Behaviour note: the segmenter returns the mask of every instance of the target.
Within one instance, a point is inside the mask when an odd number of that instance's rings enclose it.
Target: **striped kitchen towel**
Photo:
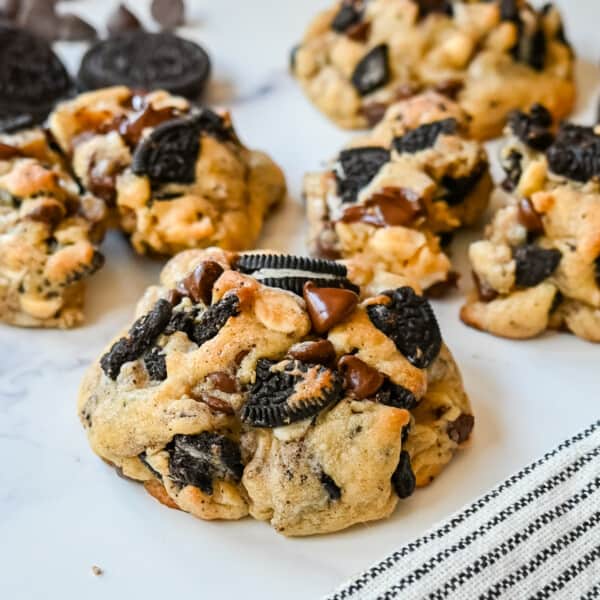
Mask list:
[[[463,600],[500,598],[513,599],[600,599],[600,420],[590,427],[523,469],[477,500],[341,587],[328,599],[458,599]]]

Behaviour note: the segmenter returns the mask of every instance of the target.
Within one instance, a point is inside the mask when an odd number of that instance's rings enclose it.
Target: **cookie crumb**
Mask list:
[[[91,569],[93,574],[96,576],[100,576],[103,574],[103,570],[101,568],[96,565],[92,565]]]

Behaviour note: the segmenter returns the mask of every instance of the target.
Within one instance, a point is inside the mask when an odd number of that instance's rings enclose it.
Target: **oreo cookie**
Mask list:
[[[9,132],[42,122],[52,109],[55,103],[67,95],[72,90],[72,82],[64,66],[46,41],[24,30],[0,24],[0,110],[0,132]]]
[[[169,33],[151,33],[143,31],[133,31],[123,33],[93,45],[84,56],[78,74],[78,81],[81,89],[94,89],[116,85],[125,85],[141,90],[164,89],[174,94],[194,99],[201,94],[210,74],[210,60],[205,50],[198,45]]]
[[[393,145],[396,150],[399,154],[406,153],[415,153],[429,148],[435,145],[438,137],[443,134],[452,134],[456,133],[457,127],[457,123],[455,119],[451,118],[424,124],[408,132],[402,136],[394,138]]]
[[[338,193],[343,203],[351,203],[356,202],[359,192],[370,183],[385,164],[390,161],[390,153],[387,149],[376,146],[367,146],[343,150],[338,157],[338,167],[335,172]]]
[[[347,279],[347,270],[345,266],[337,262],[324,259],[313,258],[289,255],[269,254],[241,254],[232,268],[256,278],[262,285],[288,290],[302,297],[304,285],[310,281],[317,287],[346,289],[359,293],[359,288]]]
[[[357,91],[361,96],[365,96],[387,84],[390,78],[389,56],[389,50],[387,44],[380,44],[369,51],[360,61],[357,65],[351,77],[352,84]]]

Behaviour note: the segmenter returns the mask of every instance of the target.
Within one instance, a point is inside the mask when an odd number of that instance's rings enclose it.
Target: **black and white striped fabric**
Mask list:
[[[600,420],[587,429],[554,449],[416,540],[406,545],[340,588],[328,600],[359,599],[490,599],[497,598],[542,600],[550,598],[591,600],[600,597]]]

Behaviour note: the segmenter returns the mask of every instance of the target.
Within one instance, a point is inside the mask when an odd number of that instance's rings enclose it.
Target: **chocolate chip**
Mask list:
[[[144,29],[138,18],[123,4],[119,4],[117,8],[111,14],[107,22],[107,30],[111,35],[115,35],[125,31],[130,31]]]
[[[404,499],[412,495],[416,486],[416,479],[411,466],[410,456],[406,450],[401,450],[398,466],[392,476],[392,484],[399,498]]]
[[[467,414],[461,414],[456,420],[447,424],[447,433],[451,440],[458,444],[462,443],[468,439],[474,426],[474,416]]]
[[[151,6],[151,14],[155,21],[161,25],[164,29],[171,30],[183,25],[185,21],[185,4],[183,0],[153,0]]]
[[[204,261],[194,269],[192,273],[182,280],[178,286],[179,290],[185,292],[195,303],[202,302],[207,306],[211,305],[213,287],[215,283],[224,271],[223,267],[218,263],[214,261]]]
[[[58,201],[45,201],[35,207],[26,216],[27,219],[48,224],[52,228],[56,227],[65,215],[65,209]]]
[[[451,117],[440,121],[424,124],[408,132],[402,136],[394,138],[393,145],[398,153],[415,153],[429,148],[435,145],[437,138],[443,134],[454,134],[457,129],[457,121]]]
[[[374,368],[364,362],[354,355],[344,355],[338,362],[339,369],[344,374],[346,390],[359,400],[370,398],[374,396],[383,384],[385,379],[384,375]]]
[[[440,82],[434,86],[434,90],[439,93],[451,99],[455,100],[462,89],[463,89],[464,85],[461,80],[454,79],[445,80]]]
[[[542,234],[544,231],[543,223],[541,217],[535,210],[530,200],[526,198],[522,198],[519,202],[518,207],[518,214],[520,223],[526,228],[528,232],[535,234]]]
[[[166,299],[171,303],[173,307],[177,306],[181,301],[185,295],[179,290],[173,287],[168,293]]]
[[[390,72],[388,60],[388,46],[385,44],[380,44],[369,51],[360,61],[357,65],[352,75],[351,80],[352,84],[361,96],[366,95],[378,89],[388,83],[390,76]]]
[[[346,33],[347,37],[355,41],[363,43],[367,41],[370,33],[371,27],[370,23],[367,21],[363,21],[353,25],[347,29]]]
[[[361,114],[365,117],[368,123],[369,127],[373,127],[382,120],[388,108],[388,104],[380,102],[371,102],[362,106],[360,110]]]
[[[288,350],[288,356],[308,364],[319,364],[329,366],[333,363],[336,357],[336,352],[332,343],[327,339],[312,341],[307,341],[295,344]]]
[[[320,476],[320,481],[329,496],[330,499],[334,501],[339,500],[341,497],[342,493],[340,488],[331,477],[324,472],[322,472]]]
[[[65,41],[91,41],[96,40],[98,36],[95,28],[90,24],[78,16],[73,14],[66,14],[59,17],[57,35],[58,39]]]
[[[225,393],[233,394],[239,391],[239,388],[237,380],[226,372],[213,372],[207,376],[207,380],[211,383],[214,388]]]
[[[594,264],[594,272],[597,285],[600,286],[600,256],[599,256],[595,259]]]
[[[311,282],[307,282],[304,286],[303,295],[312,324],[315,331],[320,334],[325,333],[339,323],[343,321],[353,313],[358,303],[359,298],[357,294],[351,290],[332,288],[321,288],[317,287]]]
[[[231,415],[235,414],[234,408],[224,400],[212,395],[208,394],[201,394],[198,401],[205,403],[209,408],[215,412],[219,412],[224,414]]]
[[[559,265],[562,255],[558,249],[546,249],[532,244],[519,247],[513,250],[513,257],[516,264],[515,281],[518,287],[534,287],[552,275]]]

